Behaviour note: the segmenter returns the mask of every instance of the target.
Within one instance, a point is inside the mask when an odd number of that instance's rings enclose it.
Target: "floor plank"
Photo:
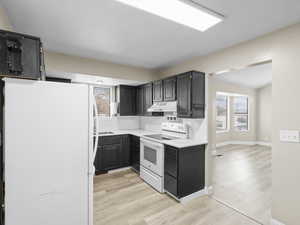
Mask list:
[[[271,147],[259,146],[228,145],[217,149],[218,153],[224,156],[219,157],[215,157],[214,168],[213,187],[214,185],[214,197],[244,213],[245,214],[257,220],[263,224],[268,225],[270,221],[271,195]]]
[[[180,204],[165,194],[161,194],[157,192],[141,180],[136,173],[130,170],[110,174],[100,175],[94,178],[94,225],[257,225],[257,223],[227,207],[209,197],[203,197],[197,198],[184,204]]]

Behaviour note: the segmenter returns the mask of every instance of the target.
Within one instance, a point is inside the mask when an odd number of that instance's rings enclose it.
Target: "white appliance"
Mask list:
[[[148,135],[142,136],[140,140],[140,177],[146,182],[156,189],[158,191],[162,193],[164,190],[164,141],[168,140],[183,139],[188,138],[188,129],[187,125],[180,123],[162,123],[162,131],[160,134]]]
[[[18,225],[22,224],[31,225],[93,225],[93,184],[95,148],[97,144],[93,138],[95,109],[93,109],[94,101],[92,88],[83,84],[72,84],[12,79],[5,78],[4,149],[5,205],[5,225]]]

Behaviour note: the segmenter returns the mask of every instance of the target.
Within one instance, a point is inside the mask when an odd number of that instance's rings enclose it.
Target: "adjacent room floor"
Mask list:
[[[94,225],[258,225],[254,221],[240,214],[234,210],[222,204],[210,197],[200,197],[185,204],[180,204],[165,194],[160,194],[150,187],[139,178],[138,175],[130,170],[110,174],[102,175],[95,177],[94,204]]]
[[[261,146],[228,145],[217,149],[217,152],[221,154],[221,156],[216,156],[214,166],[214,176],[213,180],[214,184],[214,198],[228,205],[263,224],[268,225],[270,222],[271,194],[271,147]]]

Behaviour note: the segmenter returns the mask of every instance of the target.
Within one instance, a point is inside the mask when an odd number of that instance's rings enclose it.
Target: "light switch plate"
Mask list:
[[[283,142],[300,143],[300,131],[294,130],[281,130],[280,133],[280,141]]]

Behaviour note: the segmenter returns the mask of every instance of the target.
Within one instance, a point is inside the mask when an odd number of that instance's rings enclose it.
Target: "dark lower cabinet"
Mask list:
[[[106,172],[109,170],[115,169],[123,167],[126,167],[130,165],[130,145],[129,147],[130,142],[129,135],[113,135],[111,136],[103,136],[99,137],[98,151],[97,152],[94,164],[96,169],[96,173],[101,173]]]
[[[130,164],[134,170],[139,171],[140,171],[140,138],[136,136],[130,135]]]
[[[109,170],[113,169],[120,168],[122,164],[121,161],[122,154],[121,150],[121,146],[120,144],[117,144],[113,145],[104,145],[101,149],[101,161],[100,159],[101,164],[101,168],[103,168],[103,170]]]
[[[94,163],[96,171],[96,174],[106,173],[110,170],[115,169],[131,166],[137,171],[139,171],[140,161],[140,138],[136,136],[130,135],[112,135],[110,136],[100,136],[99,139],[98,149]]]
[[[205,188],[205,145],[199,145],[201,146],[196,146],[184,148],[176,148],[169,146],[165,146],[165,164],[164,171],[165,169],[164,180],[164,189],[179,199],[201,190]]]

